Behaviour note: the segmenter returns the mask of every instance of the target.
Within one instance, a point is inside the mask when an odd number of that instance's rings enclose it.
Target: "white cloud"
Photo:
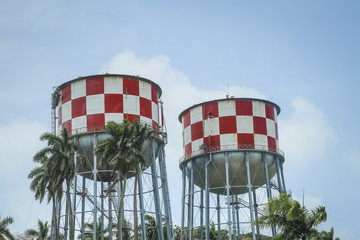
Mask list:
[[[0,169],[0,176],[4,177],[15,174],[23,169],[27,166],[32,165],[32,157],[43,145],[39,140],[40,135],[46,131],[46,129],[40,122],[15,121],[7,125],[0,127],[0,163],[2,167]]]
[[[299,170],[307,165],[311,161],[315,161],[325,154],[330,142],[333,140],[335,135],[331,127],[327,122],[323,112],[308,100],[301,97],[297,97],[292,102],[292,104],[294,111],[290,117],[285,119],[279,119],[280,145],[286,155],[286,159],[290,159],[286,163],[286,168],[291,171],[295,169]]]

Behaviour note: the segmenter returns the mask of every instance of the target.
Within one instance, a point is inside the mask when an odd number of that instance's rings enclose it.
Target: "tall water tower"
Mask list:
[[[280,112],[280,107],[270,101],[248,98],[227,98],[196,104],[186,109],[178,116],[183,128],[183,139],[184,155],[180,160],[180,167],[183,173],[182,194],[182,206],[181,239],[241,239],[249,236],[253,239],[260,239],[260,234],[267,235],[276,235],[276,229],[269,229],[261,230],[252,224],[255,218],[262,215],[261,205],[265,204],[274,192],[286,192],[283,173],[284,153],[279,149],[277,116]]]
[[[101,236],[102,240],[104,229],[108,228],[110,239],[116,239],[112,229],[118,221],[116,213],[119,207],[121,191],[124,187],[124,180],[118,183],[116,189],[106,196],[107,188],[113,184],[114,176],[113,169],[98,166],[99,158],[92,152],[97,142],[108,137],[102,130],[104,125],[109,121],[122,123],[125,118],[132,122],[136,119],[142,124],[146,124],[155,128],[158,134],[150,141],[143,148],[150,165],[139,173],[139,179],[136,192],[138,201],[137,213],[140,226],[140,236],[145,240],[151,232],[156,233],[157,239],[172,239],[172,222],[166,170],[164,146],[166,142],[166,133],[163,122],[161,95],[161,88],[155,83],[147,79],[135,76],[110,74],[82,77],[69,81],[56,88],[53,94],[52,105],[53,133],[67,128],[72,138],[79,143],[79,152],[85,155],[89,167],[77,167],[77,172],[72,187],[72,206],[74,214],[75,232],[75,237],[80,236],[80,239],[84,239],[84,228],[87,223],[93,224],[93,238]],[[133,212],[134,176],[126,181],[123,215],[124,222],[123,226],[124,232],[132,234]],[[65,198],[58,203],[59,231],[64,234],[66,239],[69,234],[68,223],[68,203]],[[101,229],[101,234],[96,232],[97,227]],[[148,225],[155,221],[153,227]]]

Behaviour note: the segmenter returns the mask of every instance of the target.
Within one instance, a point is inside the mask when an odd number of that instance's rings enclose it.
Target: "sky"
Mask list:
[[[182,111],[194,104],[214,99],[224,98],[226,94],[237,97],[252,97],[270,100],[281,107],[279,118],[279,146],[285,153],[284,173],[287,188],[291,189],[294,198],[302,201],[303,195],[308,208],[325,205],[329,219],[320,228],[326,230],[335,229],[335,235],[343,239],[356,239],[359,226],[358,215],[360,172],[360,127],[359,95],[360,87],[360,2],[355,0],[340,0],[214,1],[101,1],[0,0],[0,187],[0,213],[2,217],[13,216],[15,221],[9,228],[14,232],[21,232],[36,225],[37,219],[51,220],[51,205],[38,204],[29,188],[28,172],[36,166],[32,161],[33,155],[44,145],[39,140],[40,134],[51,130],[50,101],[53,88],[78,77],[104,73],[132,74],[150,79],[162,87],[166,123],[170,142],[166,147],[168,177],[174,222],[180,222],[180,195],[171,189],[177,189],[182,176],[178,164],[183,152],[181,126],[177,118]]]

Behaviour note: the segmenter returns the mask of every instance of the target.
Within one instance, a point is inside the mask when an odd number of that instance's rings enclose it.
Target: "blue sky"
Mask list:
[[[35,225],[37,218],[50,218],[51,206],[38,205],[29,189],[28,172],[35,166],[32,162],[32,156],[43,145],[37,140],[41,133],[50,129],[50,98],[53,87],[77,77],[107,72],[133,74],[148,78],[159,84],[162,89],[170,143],[166,147],[170,185],[176,188],[181,178],[177,160],[182,156],[181,124],[176,120],[179,113],[193,104],[217,98],[223,98],[229,89],[230,94],[239,97],[254,97],[265,98],[278,104],[282,110],[279,117],[280,147],[286,154],[285,173],[287,187],[292,190],[295,198],[301,199],[305,187],[305,201],[308,206],[326,205],[329,220],[321,227],[325,229],[335,228],[335,234],[342,239],[355,239],[358,224],[356,204],[360,199],[358,188],[360,181],[359,105],[360,59],[360,3],[356,1],[311,0],[295,1],[186,1],[177,2],[157,1],[33,1],[0,1],[0,137],[0,187],[1,191],[0,212],[1,216],[14,216],[15,222],[10,228],[20,232]],[[179,194],[171,192],[172,207],[175,222],[180,222],[180,212],[175,212],[180,203]]]

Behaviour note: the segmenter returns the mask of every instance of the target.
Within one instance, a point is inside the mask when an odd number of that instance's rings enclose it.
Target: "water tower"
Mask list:
[[[286,192],[283,174],[284,153],[279,149],[277,116],[280,112],[280,107],[270,101],[248,98],[226,98],[193,105],[182,112],[179,116],[179,120],[182,124],[183,130],[183,139],[184,155],[180,160],[180,167],[183,173],[182,194],[182,208],[181,239],[242,239],[246,236],[254,239],[260,239],[260,234],[269,235],[276,235],[276,229],[266,229],[261,232],[259,228],[252,224],[255,218],[262,215],[261,206],[276,192],[280,193]]]
[[[68,129],[71,136],[79,145],[79,152],[86,157],[86,161],[90,167],[83,167],[77,166],[77,172],[72,187],[72,207],[74,214],[73,218],[75,225],[75,238],[84,239],[85,227],[87,223],[93,224],[93,238],[101,236],[103,240],[102,233],[97,233],[95,229],[100,228],[103,233],[106,227],[110,227],[107,234],[112,239],[116,239],[112,229],[118,221],[116,212],[118,212],[121,192],[125,186],[124,208],[122,213],[124,221],[123,226],[124,231],[133,234],[133,215],[134,177],[129,177],[124,187],[124,181],[120,181],[112,192],[106,196],[107,188],[113,184],[114,177],[113,170],[105,167],[98,167],[99,157],[93,154],[93,149],[97,142],[108,137],[102,130],[104,125],[109,121],[114,121],[121,124],[125,118],[131,122],[136,119],[142,124],[146,124],[155,128],[157,133],[153,140],[147,142],[143,148],[149,161],[148,168],[140,170],[136,193],[138,201],[137,205],[140,235],[145,240],[150,231],[156,232],[157,239],[172,238],[172,222],[166,170],[164,146],[166,142],[166,134],[162,112],[161,89],[156,83],[142,77],[116,74],[105,74],[82,77],[69,81],[56,88],[53,94],[52,105],[53,133],[58,132],[64,128]],[[68,203],[65,198],[58,203],[59,231],[64,234],[66,239],[69,234],[68,225]],[[154,229],[149,229],[149,221],[154,223]]]

